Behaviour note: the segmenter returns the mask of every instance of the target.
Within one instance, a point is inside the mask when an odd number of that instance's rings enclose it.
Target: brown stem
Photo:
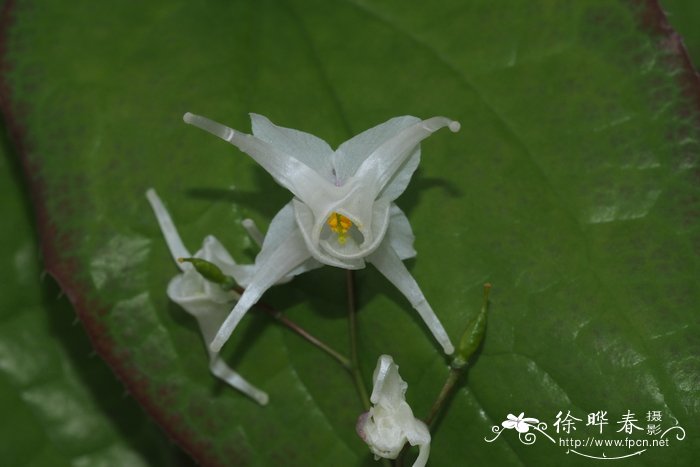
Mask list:
[[[352,375],[356,388],[365,410],[369,410],[370,406],[370,401],[367,392],[366,387],[359,368],[359,361],[357,351],[357,339],[356,308],[354,278],[354,271],[350,270],[346,270],[346,279],[348,306],[348,322],[349,328],[351,353],[350,357],[351,363],[349,371]]]
[[[441,410],[445,402],[451,394],[457,382],[467,366],[457,369],[451,368],[447,378],[437,398],[433,404],[428,415],[425,420],[425,423],[432,429],[434,423],[437,416]]]
[[[285,317],[283,313],[264,302],[258,302],[254,308],[267,314],[289,329],[294,332],[313,345],[325,352],[341,364],[347,370],[352,372],[352,364],[350,360],[310,333],[296,323]],[[233,290],[242,295],[245,289],[239,286],[234,286]]]

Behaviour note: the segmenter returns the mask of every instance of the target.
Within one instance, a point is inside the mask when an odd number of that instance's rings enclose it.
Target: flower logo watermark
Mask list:
[[[537,441],[540,434],[556,446],[566,448],[565,453],[598,460],[616,460],[641,455],[650,448],[670,447],[672,441],[684,441],[686,433],[676,419],[674,425],[664,426],[664,417],[660,410],[648,410],[645,417],[637,415],[629,409],[623,413],[615,424],[610,424],[607,411],[601,410],[587,414],[585,426],[580,426],[585,419],[577,417],[568,410],[558,412],[548,434],[548,424],[532,417],[526,417],[523,411],[517,416],[510,413],[500,425],[492,425],[491,430],[496,436],[483,438],[487,443],[495,442],[506,431],[515,430],[521,443],[527,445],[532,445]],[[616,454],[610,455],[611,449]],[[606,435],[611,430],[612,434]]]
[[[506,430],[515,429],[518,433],[518,437],[523,444],[530,445],[536,443],[537,436],[534,432],[530,432],[531,428],[547,437],[553,442],[556,442],[546,432],[547,424],[535,418],[525,417],[522,411],[517,417],[512,414],[508,414],[506,420],[502,421],[501,426],[495,425],[490,429],[496,435],[491,439],[483,438],[488,442],[493,442]]]
[[[524,412],[522,412],[516,417],[512,414],[508,414],[506,420],[501,423],[502,427],[508,429],[516,429],[520,433],[527,433],[531,426],[536,426],[539,422],[539,420],[534,418],[524,418]]]

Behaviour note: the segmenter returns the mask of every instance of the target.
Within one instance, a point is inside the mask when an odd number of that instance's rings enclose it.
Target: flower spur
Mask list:
[[[325,141],[307,133],[277,126],[263,116],[251,114],[253,135],[242,133],[201,116],[185,113],[184,121],[209,132],[232,144],[249,155],[281,185],[291,191],[294,197],[280,212],[271,223],[268,236],[275,236],[276,241],[265,243],[255,262],[255,270],[244,293],[233,308],[210,345],[212,351],[220,350],[244,315],[266,290],[281,279],[324,264],[349,269],[360,269],[370,262],[408,298],[445,352],[451,354],[454,348],[445,330],[402,260],[415,256],[413,245],[414,236],[407,218],[393,201],[405,190],[420,160],[420,142],[436,131],[447,126],[454,132],[459,131],[459,123],[443,117],[435,117],[425,120],[409,116],[397,117],[364,132],[345,142],[334,152]]]

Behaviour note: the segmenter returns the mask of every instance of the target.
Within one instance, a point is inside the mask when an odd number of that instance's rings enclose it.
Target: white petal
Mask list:
[[[296,130],[277,126],[264,116],[250,113],[253,135],[275,147],[281,152],[289,154],[317,172],[330,181],[334,181],[332,162],[333,150],[325,141],[311,134]]]
[[[211,351],[218,352],[230,336],[246,312],[256,303],[266,290],[310,258],[310,254],[299,231],[295,228],[289,235],[275,250],[264,256],[264,260],[256,261],[256,270],[254,275],[245,291],[222,325],[210,346]],[[263,256],[262,250],[259,256]]]
[[[259,389],[251,384],[236,372],[229,367],[217,353],[216,356],[210,360],[210,371],[216,376],[223,380],[228,384],[254,399],[256,401],[261,405],[266,405],[269,401],[269,397],[267,393]]]
[[[511,429],[515,428],[518,422],[513,420],[507,420],[502,422],[502,426],[507,429]]]
[[[359,245],[354,241],[343,245],[337,241],[337,237],[333,235],[327,240],[318,240],[322,248],[335,258],[342,261],[362,259],[377,249],[384,238],[389,225],[390,207],[387,200],[381,199],[371,205],[371,217],[362,222],[354,219],[351,212],[339,208],[336,212],[351,219],[363,237],[362,241]],[[314,231],[314,235],[320,235],[320,232]],[[352,246],[355,248],[348,248]]]
[[[396,253],[401,260],[416,257],[416,251],[413,246],[415,238],[408,220],[404,213],[397,205],[392,203],[389,212],[390,216],[389,220],[389,224],[386,235],[388,241],[391,247]]]
[[[289,190],[296,196],[305,201],[317,198],[321,192],[331,193],[335,187],[331,182],[325,179],[313,169],[289,154],[270,144],[254,136],[237,131],[207,118],[189,113],[183,116],[184,121],[208,132],[230,143],[249,155],[269,173],[281,185]]]
[[[367,414],[363,414],[358,420],[357,430],[362,439],[367,443],[373,453],[378,456],[390,459],[395,459],[407,441],[412,445],[420,445],[420,452],[414,466],[424,466],[427,462],[431,437],[427,426],[421,421],[415,418],[411,409],[405,399],[407,384],[402,379],[398,371],[398,367],[390,355],[381,355],[379,359],[373,375],[373,388],[371,398],[372,406]]]
[[[185,310],[194,315],[198,322],[207,351],[209,355],[210,365],[210,371],[216,376],[223,380],[227,383],[255,400],[262,405],[266,405],[269,399],[266,393],[252,385],[233,370],[223,361],[218,352],[214,352],[209,349],[210,344],[224,320],[230,307],[228,303],[198,302],[185,302],[181,300],[177,301]],[[176,276],[170,284],[174,284],[177,278]]]
[[[258,264],[268,262],[277,249],[292,235],[299,235],[299,231],[292,200],[275,215],[271,222],[262,245],[262,248],[255,261]],[[322,264],[312,258],[304,262],[298,267],[292,270],[277,283],[282,283],[287,282],[297,275],[322,266]]]
[[[195,257],[204,259],[217,265],[225,273],[233,268],[237,265],[235,261],[217,238],[212,235],[205,236],[202,247],[195,255]]]
[[[209,356],[210,363],[209,364],[210,370],[213,374],[227,383],[255,400],[262,405],[267,405],[269,398],[267,394],[251,384],[226,364],[218,353],[210,350],[209,346],[215,335],[217,330],[225,318],[230,307],[226,305],[216,304],[212,304],[205,310],[200,310],[195,316],[197,319]]]
[[[378,270],[404,294],[419,314],[443,349],[447,355],[454,353],[454,348],[444,328],[425,298],[417,283],[410,274],[403,263],[391,247],[389,242],[383,242],[377,250],[367,258],[367,261],[375,265]]]
[[[256,262],[266,262],[269,258],[277,249],[281,245],[292,235],[296,235],[295,233],[298,229],[296,223],[292,201],[290,201],[277,212],[271,221],[263,241],[261,249],[256,258]]]
[[[210,284],[201,277],[195,270],[191,269],[173,278],[170,282],[168,288],[168,297],[196,318],[209,356],[210,371],[216,376],[255,400],[262,405],[266,404],[268,400],[267,394],[255,387],[228,366],[221,358],[218,352],[210,351],[209,346],[230,308],[229,303],[235,298],[236,294],[226,292],[216,286],[210,290],[206,289]],[[224,297],[213,297],[210,292],[217,291]]]
[[[341,184],[356,173],[361,164],[380,146],[403,130],[421,121],[419,118],[411,116],[402,116],[393,118],[381,124],[367,130],[353,137],[349,140],[340,145],[333,155],[333,164],[336,174]]]
[[[178,263],[177,258],[192,257],[184,245],[167,211],[154,189],[149,189],[146,193],[167,243],[173,257],[184,272],[174,277],[168,285],[167,294],[171,300],[178,304],[187,312],[196,318],[209,356],[209,367],[211,372],[231,386],[252,398],[262,405],[266,405],[269,399],[268,395],[251,384],[228,366],[221,358],[218,352],[212,351],[209,346],[230,308],[230,303],[239,296],[234,292],[226,291],[217,285],[205,280],[189,263]],[[230,255],[215,237],[209,236],[203,241],[203,247],[194,256],[208,260],[221,268],[223,272],[231,274],[231,270],[237,266]]]
[[[373,391],[369,400],[374,404],[391,407],[398,407],[401,402],[405,400],[405,393],[407,388],[407,384],[400,376],[398,371],[399,367],[394,362],[392,357],[388,355],[381,355],[378,360],[373,376]]]
[[[171,253],[179,268],[183,271],[192,268],[191,264],[177,262],[178,258],[183,258],[191,256],[189,252],[183,243],[169,213],[154,189],[151,188],[146,191],[146,196],[155,214],[161,230]]]
[[[227,304],[240,297],[236,292],[225,290],[217,284],[210,282],[205,279],[193,268],[173,278],[168,286],[167,293],[170,299],[180,305],[193,315],[197,302],[202,301],[206,304],[211,303]]]
[[[315,260],[321,263],[328,265],[346,269],[360,269],[365,267],[365,263],[363,259],[342,259],[332,256],[320,248],[320,228],[316,229],[316,219],[311,209],[305,204],[300,201],[295,199],[292,203],[297,226],[302,235],[308,250]]]
[[[430,443],[426,444],[421,444],[420,447],[419,454],[412,467],[424,467],[427,463],[429,457],[430,449]]]
[[[264,236],[255,223],[251,218],[247,218],[242,221],[242,225],[248,234],[257,246],[261,247],[264,240]]]
[[[459,131],[459,123],[443,117],[435,117],[418,122],[409,127],[405,128],[382,144],[370,154],[357,170],[354,177],[360,179],[373,179],[377,181],[374,187],[376,191],[375,196],[377,196],[397,174],[409,157],[413,155],[418,144],[437,130],[447,126],[453,131]],[[391,193],[397,196],[401,193]]]
[[[429,444],[431,440],[430,432],[426,424],[420,420],[416,419],[411,412],[412,422],[407,428],[406,431],[407,440],[412,446]],[[404,402],[406,407],[410,411],[408,404]]]

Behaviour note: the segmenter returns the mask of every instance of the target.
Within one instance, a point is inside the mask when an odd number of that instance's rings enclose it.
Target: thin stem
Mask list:
[[[316,337],[311,334],[299,325],[286,317],[278,310],[263,302],[259,302],[253,307],[264,312],[286,327],[294,332],[313,345],[322,350],[341,364],[347,371],[352,371],[352,364],[350,360]],[[232,287],[237,293],[242,294],[245,289],[239,286]]]
[[[354,271],[350,270],[346,270],[346,280],[348,304],[348,321],[350,338],[351,356],[351,365],[349,370],[351,373],[357,390],[365,410],[369,410],[370,406],[370,400],[367,392],[366,387],[359,368],[359,361],[357,351],[357,336],[356,313],[355,291],[354,280]]]
[[[432,431],[433,425],[435,422],[437,416],[441,410],[444,404],[453,391],[456,384],[466,367],[467,366],[457,369],[451,368],[447,378],[437,398],[433,404],[428,415],[425,420],[425,422]]]

